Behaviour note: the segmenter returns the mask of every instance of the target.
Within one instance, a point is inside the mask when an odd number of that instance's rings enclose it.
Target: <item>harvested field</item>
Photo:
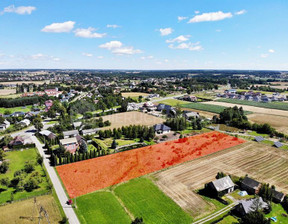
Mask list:
[[[266,114],[271,115],[285,116],[288,117],[288,111],[282,110],[273,109],[263,108],[252,106],[243,105],[231,103],[222,102],[210,101],[208,102],[203,102],[202,104],[214,105],[228,107],[238,106],[239,107],[244,107],[242,108],[246,111],[250,111],[256,113]]]
[[[18,202],[16,202],[3,206],[1,206],[0,211],[0,223],[3,224],[34,224],[38,223],[38,218],[31,221],[30,219],[22,219],[18,218],[21,216],[28,217],[34,216],[32,217],[38,217],[39,215],[34,204],[34,198],[33,198]],[[44,195],[46,196],[41,196],[37,197],[38,212],[40,210],[39,205],[42,205],[47,212],[49,216],[50,223],[59,223],[62,219],[62,217],[59,209],[52,195]],[[45,217],[39,221],[41,224],[45,224],[48,223]]]
[[[288,194],[287,184],[288,186],[288,152],[276,148],[253,142],[246,142],[246,143],[200,158],[154,174],[157,180],[156,182],[160,188],[180,206],[186,211],[193,215],[207,212],[207,204],[196,194],[192,191],[194,190],[203,188],[205,183],[207,183],[215,179],[217,172],[221,171],[225,173],[239,176],[243,176],[247,174],[261,182],[266,182],[275,185],[278,190]]]
[[[142,125],[151,126],[159,123],[163,123],[165,120],[161,118],[150,115],[149,115],[145,113],[134,111],[130,112],[119,113],[105,116],[103,116],[103,120],[105,121],[108,120],[111,122],[111,126],[103,128],[104,130],[107,129],[120,128],[118,127],[133,125]]]
[[[287,130],[288,122],[288,117],[272,115],[264,114],[255,114],[248,115],[248,119],[253,122],[258,123],[262,123],[260,124],[266,123],[270,124],[273,127],[278,131],[283,133],[288,134],[288,128]]]
[[[150,94],[139,92],[122,92],[122,94],[121,92],[122,96],[127,98],[128,97],[132,97],[130,98],[135,97],[143,96],[144,97],[149,95]]]
[[[16,89],[0,89],[0,95],[3,95],[1,96],[5,95],[6,96],[12,94],[16,94]]]
[[[245,142],[244,140],[221,133],[217,132],[210,132],[203,134],[154,145],[123,152],[66,165],[58,166],[57,170],[65,186],[70,197],[72,198],[98,190],[107,187],[159,170],[167,168],[171,166],[201,157]]]

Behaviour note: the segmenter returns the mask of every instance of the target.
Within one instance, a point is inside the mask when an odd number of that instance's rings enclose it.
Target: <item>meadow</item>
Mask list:
[[[31,111],[32,107],[32,105],[28,106],[20,107],[16,107],[8,108],[0,107],[0,113],[3,114],[7,111],[9,111],[9,113],[20,112],[27,112]]]

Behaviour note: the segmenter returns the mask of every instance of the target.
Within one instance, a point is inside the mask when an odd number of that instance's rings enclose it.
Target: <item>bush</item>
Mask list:
[[[30,192],[37,188],[38,188],[38,186],[39,182],[35,179],[37,178],[30,177],[26,182],[24,185],[24,189],[28,192]]]
[[[34,169],[34,164],[30,161],[26,162],[26,163],[24,167],[24,171],[27,173],[32,173],[30,172],[34,171],[35,167]]]
[[[0,173],[4,174],[5,173],[6,173],[9,168],[9,163],[6,161],[2,162],[2,164],[0,166]]]

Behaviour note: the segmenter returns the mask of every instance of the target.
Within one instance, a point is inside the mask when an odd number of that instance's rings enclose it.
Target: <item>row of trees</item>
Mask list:
[[[34,97],[27,97],[9,98],[1,98],[0,101],[0,107],[4,107],[7,108],[23,106],[31,105],[35,104],[42,103],[45,101],[44,96],[42,97],[36,96],[32,96]]]
[[[113,137],[115,139],[119,139],[123,136],[126,138],[130,139],[141,138],[148,141],[152,140],[155,136],[154,128],[140,125],[132,125],[128,126],[124,126],[121,128],[116,129],[115,127],[113,130],[111,130],[99,131],[99,136],[101,139],[105,138],[109,138]]]

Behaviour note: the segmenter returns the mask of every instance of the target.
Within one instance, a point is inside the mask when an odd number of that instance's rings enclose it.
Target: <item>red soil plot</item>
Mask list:
[[[70,164],[59,166],[56,168],[65,186],[70,197],[73,198],[79,196],[113,185],[159,170],[203,156],[240,144],[245,142],[244,140],[221,133],[217,132],[210,132],[203,134],[181,139],[145,147],[123,152]]]

